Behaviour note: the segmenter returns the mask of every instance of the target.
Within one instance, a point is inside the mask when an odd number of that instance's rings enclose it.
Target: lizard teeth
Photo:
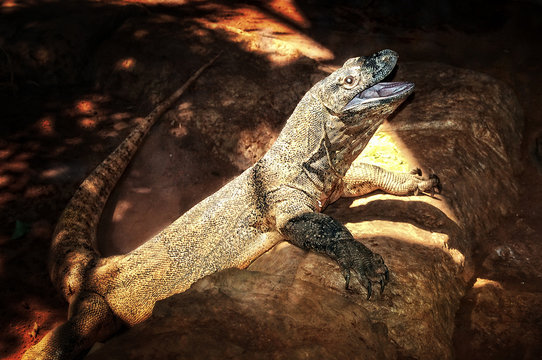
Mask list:
[[[399,96],[409,91],[414,87],[414,83],[402,82],[380,82],[364,90],[353,98],[344,108],[343,111],[352,109],[357,107],[365,103],[376,101]]]

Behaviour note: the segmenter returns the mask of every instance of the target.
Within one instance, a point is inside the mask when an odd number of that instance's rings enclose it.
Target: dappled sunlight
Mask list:
[[[38,125],[39,131],[41,135],[49,136],[54,134],[55,132],[54,126],[55,124],[55,119],[51,116],[45,116],[38,121]]]
[[[14,177],[10,175],[2,174],[4,175],[0,175],[0,188],[8,186],[14,179]]]
[[[0,3],[0,8],[5,11],[9,11],[18,7],[19,5],[20,7],[20,1],[16,0],[5,0]]]
[[[45,196],[49,195],[54,192],[54,186],[51,184],[47,185],[31,185],[26,188],[23,196],[28,199],[36,199]]]
[[[85,117],[78,120],[78,122],[81,128],[86,129],[88,130],[93,129],[96,127],[96,120],[92,118]]]
[[[306,17],[296,5],[294,0],[271,0],[268,5],[272,9],[279,14],[303,28],[307,28],[310,27],[310,23]]]
[[[411,223],[383,220],[368,220],[359,222],[346,222],[345,225],[354,236],[359,239],[363,239],[368,233],[373,237],[392,238],[410,244],[420,245],[430,248],[439,249],[447,253],[457,265],[463,266],[465,261],[465,257],[463,253],[449,245],[450,240],[450,235],[443,232],[432,231],[423,229]]]
[[[407,172],[411,170],[414,166],[410,165],[408,159],[400,149],[398,142],[387,132],[378,130],[373,136],[363,151],[353,163],[366,163],[371,164],[385,168],[389,170]]]
[[[133,118],[133,114],[132,114],[125,112],[116,112],[118,113],[114,113],[110,116],[111,118],[112,119],[116,121],[124,120]]]
[[[133,57],[119,59],[115,65],[115,69],[118,70],[130,71],[134,70],[134,69],[136,65],[136,61]]]
[[[191,2],[195,2],[196,1],[184,0],[119,0],[113,1],[113,3],[121,5],[124,4],[138,4],[159,5],[183,5]]]
[[[100,130],[95,134],[102,138],[106,138],[119,136],[121,131],[131,126],[126,121],[133,118],[133,114],[126,112],[112,112],[110,108],[111,99],[107,96],[96,94],[88,94],[74,101],[74,105],[65,111],[65,115],[73,118],[78,127],[86,131],[97,130],[102,123],[112,121],[113,125]],[[78,139],[69,139],[69,145],[78,145],[73,142]]]
[[[121,221],[124,217],[127,211],[129,211],[131,207],[132,207],[131,202],[124,200],[119,200],[116,204],[115,209],[113,213],[112,220],[112,222],[117,222]]]
[[[200,7],[215,12],[212,16],[201,18],[196,18],[196,21],[206,28],[214,31],[219,30],[224,31],[231,41],[238,44],[244,50],[265,56],[273,64],[282,66],[295,61],[303,56],[319,61],[333,60],[334,56],[331,51],[308,36],[258,8],[250,6],[241,6],[237,8],[231,8],[221,4],[209,3]],[[304,26],[308,25],[303,17],[295,7],[292,1],[274,1],[272,7],[279,10],[281,14],[296,23],[300,23]]]
[[[13,150],[11,149],[0,149],[0,160],[5,160],[10,157],[13,153]]]
[[[19,160],[15,159],[14,161],[11,161],[2,165],[1,169],[2,171],[21,172],[28,170],[29,166],[28,162],[23,160]]]
[[[93,112],[96,111],[96,106],[94,102],[87,100],[80,100],[76,102],[76,108],[79,112],[81,114],[88,114]]]
[[[504,289],[503,288],[500,282],[493,280],[481,278],[477,278],[474,284],[473,283],[473,288],[481,288],[486,286],[490,286],[495,287],[500,289]]]
[[[423,175],[427,176],[431,173],[432,169],[424,168],[422,164],[418,161],[410,149],[404,143],[395,131],[392,123],[386,121],[378,130],[371,139],[366,147],[354,163],[361,162],[367,163],[379,166],[385,169],[392,171],[408,172],[415,168],[419,168],[423,170]],[[447,217],[457,224],[459,224],[457,217],[447,201],[441,201],[445,198],[436,193],[435,197],[425,196],[413,196],[395,197],[392,195],[385,195],[398,200],[409,201],[416,200],[425,202],[433,205],[445,213]],[[350,207],[356,207],[364,205],[370,200],[370,197],[362,197],[354,200]]]
[[[393,235],[394,238],[410,243],[421,244],[427,246],[445,248],[447,245],[449,238],[447,234],[436,232],[431,232],[418,227],[412,224],[404,222],[399,222],[383,220],[369,220],[367,221],[352,223],[348,222],[344,225],[351,231],[354,236],[363,236],[363,234],[370,233],[376,236],[388,236]],[[428,239],[428,241],[421,242],[421,239]]]
[[[242,3],[234,4],[215,2],[179,0],[125,0],[113,2],[119,5],[141,4],[150,5],[165,5],[178,6],[187,5],[213,14],[202,17],[196,17],[195,20],[206,29],[213,31],[221,31],[227,36],[229,40],[237,44],[246,51],[265,56],[272,64],[282,66],[295,61],[302,57],[307,57],[319,61],[326,61],[334,59],[333,52],[309,36],[303,33],[303,29],[311,28],[311,23],[294,0],[275,0],[250,5]],[[118,70],[133,70],[136,61],[132,58],[120,59],[114,67]],[[147,30],[138,30],[132,35],[137,39],[141,39],[148,35]],[[198,36],[203,37],[208,36],[203,30],[199,30]],[[174,17],[169,19],[174,21]]]
[[[61,165],[48,169],[47,169],[41,172],[40,177],[44,179],[56,179],[60,178],[65,175],[69,172],[69,168],[65,165]]]

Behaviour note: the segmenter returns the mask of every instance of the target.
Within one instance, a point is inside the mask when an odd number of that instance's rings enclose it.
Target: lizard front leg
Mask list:
[[[342,196],[349,197],[354,197],[361,196],[376,190],[381,190],[387,193],[398,195],[417,195],[420,193],[429,192],[433,197],[435,192],[441,193],[442,187],[439,178],[433,173],[426,178],[422,177],[420,168],[407,173],[389,171],[371,164],[362,163],[352,165],[343,178],[343,191]]]
[[[313,212],[309,212],[297,216],[290,219],[281,230],[282,234],[293,244],[304,249],[314,251],[325,254],[337,261],[340,266],[346,281],[346,288],[348,289],[352,272],[359,277],[360,283],[367,289],[367,299],[372,296],[372,284],[377,283],[380,287],[380,292],[382,292],[389,279],[389,272],[381,256],[373,252],[361,243],[355,240],[350,232],[336,220],[326,214]]]

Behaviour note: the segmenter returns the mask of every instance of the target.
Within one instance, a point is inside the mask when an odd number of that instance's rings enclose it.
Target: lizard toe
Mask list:
[[[429,192],[432,198],[433,196],[434,198],[435,192],[440,194],[442,190],[442,186],[439,177],[435,174],[431,174],[427,178],[420,181],[419,182],[416,189],[415,188],[414,194],[417,195],[421,193],[425,193]]]

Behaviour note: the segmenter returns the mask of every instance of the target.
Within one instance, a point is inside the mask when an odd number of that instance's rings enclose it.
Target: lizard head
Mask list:
[[[401,103],[414,90],[414,84],[406,82],[381,82],[392,72],[397,62],[398,54],[391,50],[383,50],[370,56],[353,58],[347,60],[343,66],[315,85],[314,92],[315,106],[319,106],[323,111],[327,111],[327,116],[323,116],[323,128],[316,128],[315,134],[309,134],[309,139],[325,139],[325,142],[314,142],[313,147],[309,146],[311,153],[326,154],[328,164],[319,166],[323,168],[327,166],[333,169],[335,173],[344,175],[351,163],[360,154],[380,125]],[[319,150],[324,145],[324,151]]]
[[[397,63],[398,55],[392,50],[383,50],[368,57],[358,57],[347,60],[343,66],[314,85],[298,104],[270,152],[280,152],[287,151],[287,155],[281,154],[281,158],[302,159],[305,169],[311,169],[309,175],[314,183],[322,183],[321,187],[327,191],[333,187],[335,182],[344,175],[352,163],[365,147],[380,125],[400,104],[413,90],[415,84],[404,82],[382,82],[392,71]]]
[[[397,62],[398,54],[391,50],[383,50],[368,57],[358,57],[347,60],[344,65],[322,81],[317,93],[321,102],[331,114],[338,117],[362,120],[359,115],[367,121],[369,116],[383,118],[391,113],[414,89],[414,84],[406,82],[381,82],[392,72]]]

